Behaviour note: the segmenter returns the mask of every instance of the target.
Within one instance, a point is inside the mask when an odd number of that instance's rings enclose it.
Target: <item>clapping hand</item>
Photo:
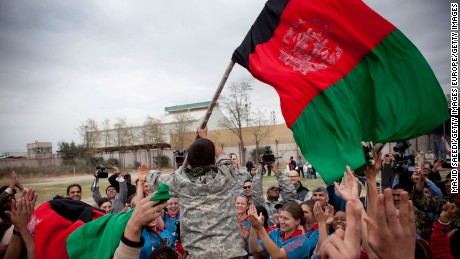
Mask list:
[[[264,219],[262,213],[259,214],[261,215],[257,215],[257,211],[255,206],[253,205],[251,205],[248,211],[248,219],[251,226],[252,227],[258,231],[264,229]]]
[[[16,200],[14,199],[12,200],[11,211],[6,211],[5,213],[9,218],[15,227],[20,231],[26,231],[28,222],[34,210],[35,204],[38,196],[35,192],[34,188],[23,191],[20,198]]]

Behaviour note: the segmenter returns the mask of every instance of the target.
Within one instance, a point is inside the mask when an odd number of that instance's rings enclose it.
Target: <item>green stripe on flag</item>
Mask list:
[[[390,34],[374,49],[365,56],[349,74],[314,98],[307,106],[291,128],[295,139],[306,159],[318,170],[325,182],[329,184],[341,177],[345,169],[345,165],[349,165],[353,170],[360,167],[365,163],[363,151],[360,144],[361,140],[377,143],[406,140],[428,133],[448,119],[447,102],[439,83],[430,67],[420,52],[397,28]]]

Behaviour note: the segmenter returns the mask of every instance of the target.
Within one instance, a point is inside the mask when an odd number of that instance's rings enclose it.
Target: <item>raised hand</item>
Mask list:
[[[414,258],[415,254],[415,244],[416,236],[415,225],[414,208],[412,203],[409,199],[408,192],[402,192],[400,197],[399,214],[393,202],[392,190],[386,189],[383,194],[378,195],[376,214],[373,219],[368,218],[364,218],[367,224],[368,238],[368,242],[371,248],[379,258]]]
[[[139,181],[145,182],[144,181],[146,176],[149,171],[148,165],[146,164],[141,164],[138,168],[138,175]]]
[[[208,130],[206,126],[204,129],[200,128],[197,128],[197,132],[196,130],[197,135],[201,138],[207,138],[207,132]]]
[[[375,162],[376,163],[372,166],[367,165],[367,166],[364,172],[365,176],[368,181],[371,180],[375,181],[376,179],[376,177],[379,172],[381,168],[382,160],[382,154],[380,153],[374,152],[373,154]]]
[[[249,237],[250,233],[249,229],[246,227],[240,222],[240,229],[244,240],[245,238],[245,240]]]
[[[316,201],[314,205],[313,211],[314,215],[315,218],[318,223],[326,223],[326,221],[329,215],[328,214],[328,207],[326,207],[326,211],[323,211],[322,207],[321,206],[319,201]]]
[[[361,218],[363,208],[357,204],[352,202],[347,202],[346,216],[347,220],[347,227],[345,232],[341,229],[336,230],[335,235],[327,239],[321,246],[319,252],[322,258],[345,258],[347,259],[358,258],[360,254],[361,238],[361,231],[362,227]]]
[[[12,171],[10,175],[10,177],[8,182],[8,186],[11,190],[12,189],[15,187],[17,180],[17,176],[15,172],[16,171]]]
[[[342,190],[338,182],[334,183],[337,193],[346,201],[350,201],[355,200],[359,198],[359,193],[358,184],[355,179],[354,175],[349,166],[346,166],[347,172],[344,173],[345,182],[345,186]]]
[[[334,214],[335,210],[333,206],[329,204],[328,204],[325,210],[325,212],[327,215],[326,225],[328,225],[328,226],[332,224],[334,219]]]
[[[26,231],[28,222],[34,210],[35,203],[38,197],[38,196],[33,188],[27,191],[23,191],[20,198],[16,200],[14,198],[12,201],[11,211],[7,211],[5,212],[15,227],[20,231]]]
[[[456,205],[457,204],[448,202],[449,203],[447,203],[443,205],[443,209],[440,215],[439,219],[442,223],[447,224],[448,224],[455,213],[456,213],[457,209]]]
[[[257,215],[257,211],[255,206],[253,205],[251,205],[248,211],[248,219],[251,226],[252,227],[258,231],[262,230],[266,231],[264,230],[263,221],[263,216],[261,212],[260,215]]]
[[[156,193],[152,193],[145,198],[140,201],[136,206],[130,219],[128,223],[130,227],[135,229],[140,232],[144,226],[148,225],[152,221],[159,217],[161,215],[160,212],[168,205],[165,203],[158,205],[159,201],[149,201],[154,195]]]

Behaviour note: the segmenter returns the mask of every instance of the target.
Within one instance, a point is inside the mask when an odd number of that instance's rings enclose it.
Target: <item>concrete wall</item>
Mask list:
[[[53,157],[55,158],[41,159],[1,159],[0,162],[0,169],[8,168],[25,167],[43,167],[54,166],[58,167],[62,164],[62,160],[61,158]]]

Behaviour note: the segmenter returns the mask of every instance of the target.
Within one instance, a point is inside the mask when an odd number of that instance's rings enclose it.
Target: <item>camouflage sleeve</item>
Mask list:
[[[442,198],[440,197],[434,197],[430,199],[424,196],[423,192],[417,190],[414,185],[414,188],[412,192],[412,199],[415,207],[416,207],[420,210],[426,212],[433,212],[437,214],[441,212],[444,202]]]
[[[263,197],[263,179],[262,172],[259,170],[257,170],[257,172],[253,179],[252,180],[252,187],[251,189],[254,200],[254,205],[259,206],[263,206],[265,205],[265,201]]]
[[[282,191],[283,203],[290,202],[295,202],[296,196],[296,191],[294,186],[292,183],[283,173],[279,172],[276,175],[277,178]]]
[[[232,162],[230,158],[227,154],[222,154],[218,156],[216,161],[216,165],[220,171],[224,173],[229,175],[230,184],[232,185],[236,183],[237,181],[237,177],[233,169],[232,168]]]
[[[171,187],[173,178],[173,175],[169,175],[161,174],[161,172],[157,171],[150,171],[146,176],[146,182],[148,182],[151,191],[156,191],[158,187],[159,183],[163,183],[169,185],[167,186]],[[182,168],[180,166],[180,168],[178,170]]]

